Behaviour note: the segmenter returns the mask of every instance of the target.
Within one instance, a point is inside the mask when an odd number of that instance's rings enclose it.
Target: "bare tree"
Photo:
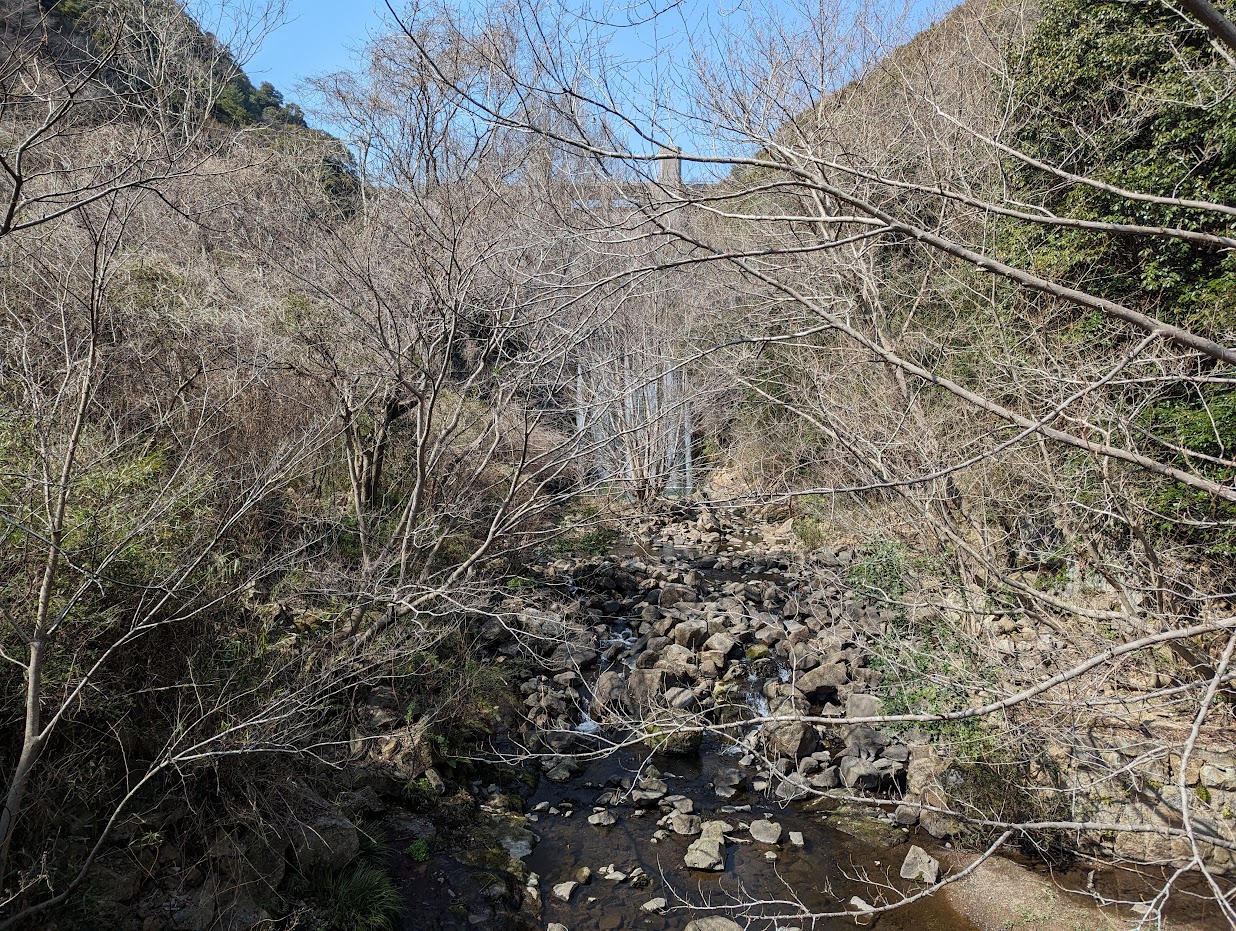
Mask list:
[[[1093,787],[1111,779],[1172,780],[1185,821],[1194,813],[1185,763],[1228,714],[1214,699],[1228,682],[1231,580],[1203,538],[1231,530],[1231,459],[1211,402],[1232,383],[1231,322],[1186,321],[1164,309],[1144,283],[1116,298],[1100,282],[1102,268],[1061,271],[1007,249],[1009,229],[1113,238],[1141,249],[1185,249],[1200,257],[1232,248],[1229,203],[1112,180],[1101,164],[1081,168],[1069,138],[1056,139],[1057,157],[1029,151],[1022,141],[1036,120],[1058,119],[1016,63],[1031,53],[1037,13],[1028,7],[967,4],[904,49],[871,7],[785,22],[748,8],[714,21],[688,63],[650,89],[612,66],[588,8],[530,3],[492,9],[478,24],[455,21],[459,43],[496,28],[541,39],[490,61],[516,97],[496,103],[456,82],[457,100],[479,121],[538,134],[603,166],[629,213],[595,236],[598,252],[642,242],[645,258],[619,275],[679,272],[699,293],[735,293],[696,350],[734,378],[751,408],[797,439],[762,496],[840,500],[878,536],[905,537],[948,558],[956,597],[918,600],[886,591],[885,600],[910,612],[912,631],[964,647],[975,666],[948,669],[960,706],[946,713],[990,717],[997,707],[972,698],[979,689],[1002,689],[999,714],[1025,705],[1017,727],[1036,741],[1069,747],[1071,778]],[[1230,838],[1144,822],[1134,819],[1063,818],[1073,830],[1126,832],[1119,858],[1172,862],[1201,876],[1230,920],[1228,889],[1208,864],[1224,864]],[[1189,83],[1182,106],[1221,112],[1233,90],[1224,42],[1230,26],[1213,7],[1188,6],[1201,24],[1148,4],[1182,48]],[[1058,687],[1075,676],[1141,715],[1184,715],[1187,740],[1165,726],[1124,769],[1100,763],[1124,724],[1079,712]],[[1101,119],[1142,126],[1163,102],[1121,73],[1105,88],[1111,108]],[[1157,410],[1182,393],[1195,399],[1214,445],[1202,452],[1174,439]],[[658,184],[655,168],[669,149],[681,150],[687,185]],[[1115,220],[1077,207],[1089,191],[1120,203]],[[1164,501],[1187,495],[1200,506],[1166,513]],[[1139,847],[1134,838],[1156,833],[1173,844]],[[1009,666],[997,685],[979,673]],[[562,115],[555,124],[532,117],[549,109]],[[1095,127],[1077,125],[1080,149]],[[429,68],[434,59],[409,29]],[[1070,664],[1065,680],[1050,670]]]

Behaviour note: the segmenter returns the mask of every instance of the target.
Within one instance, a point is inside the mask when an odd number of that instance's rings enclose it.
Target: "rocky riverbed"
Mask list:
[[[921,731],[892,732],[849,720],[881,715],[880,676],[868,650],[898,622],[894,608],[866,599],[848,583],[848,570],[861,556],[853,548],[817,552],[806,558],[795,548],[788,524],[735,523],[703,506],[685,505],[631,529],[635,542],[603,556],[557,560],[537,568],[536,591],[510,598],[484,626],[482,637],[497,662],[518,661],[535,670],[518,687],[525,720],[517,735],[522,755],[536,760],[542,775],[522,822],[535,842],[522,860],[525,921],[551,931],[704,930],[870,927],[967,930],[989,924],[992,912],[972,909],[971,895],[991,897],[992,889],[962,886],[882,912],[963,868],[950,840],[960,827],[953,819],[919,806],[948,807],[941,780],[947,769]],[[1118,909],[1096,912],[1084,895],[1071,899],[1028,866],[1004,861],[1022,883],[1073,916],[1093,914],[1094,927],[1119,926]],[[1054,927],[1009,914],[1002,927]]]
[[[939,866],[932,851],[947,837],[952,825],[903,803],[872,810],[842,800],[855,794],[902,802],[920,798],[936,763],[929,746],[844,720],[879,715],[878,672],[867,664],[866,644],[896,620],[892,610],[861,599],[844,580],[855,550],[822,553],[806,563],[793,547],[788,527],[732,523],[706,508],[682,507],[635,529],[636,544],[602,557],[551,562],[538,570],[545,599],[515,598],[485,626],[484,637],[496,657],[530,662],[539,670],[519,687],[526,715],[519,741],[538,757],[543,778],[525,817],[538,842],[528,861],[527,899],[546,927],[679,929],[691,919],[691,907],[710,906],[753,927],[777,927],[790,915],[848,914],[816,925],[841,927],[873,921],[870,910],[917,893],[936,878]],[[926,899],[882,919],[885,927],[966,929],[971,926],[940,899]],[[835,717],[839,724],[820,727],[796,719],[804,715]]]

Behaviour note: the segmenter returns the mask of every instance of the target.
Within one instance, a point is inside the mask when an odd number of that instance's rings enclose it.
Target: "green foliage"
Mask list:
[[[1149,408],[1138,421],[1147,432],[1179,449],[1214,458],[1231,458],[1236,450],[1236,391],[1203,387],[1178,398],[1165,398]],[[1155,516],[1153,528],[1159,536],[1170,536],[1176,540],[1205,548],[1212,556],[1229,560],[1236,555],[1236,505],[1217,500],[1205,492],[1179,484],[1161,482],[1148,489],[1145,497],[1149,508]],[[1184,452],[1175,452],[1166,456],[1182,467],[1191,468],[1216,482],[1229,483],[1236,479],[1236,470],[1193,457]],[[1195,521],[1220,522],[1225,526],[1200,528],[1191,526]]]
[[[423,863],[427,861],[430,857],[430,849],[428,841],[424,839],[418,839],[411,842],[406,849],[407,856],[416,862]]]
[[[1024,51],[1013,64],[1012,103],[1023,120],[1013,142],[1028,154],[1079,175],[1156,195],[1229,203],[1236,199],[1236,100],[1231,69],[1216,51],[1204,29],[1191,24],[1157,0],[1045,0],[1042,17]],[[1220,335],[1236,325],[1236,259],[1230,253],[1174,240],[1009,224],[1003,229],[1002,246],[1017,261],[1027,261],[1036,271],[1193,328]],[[1038,204],[1060,215],[1089,220],[1225,232],[1223,223],[1208,211],[1136,202],[1082,185],[1061,184],[1057,177],[1010,161],[1014,200]],[[1076,320],[1080,339],[1111,329],[1092,314]],[[1230,15],[1234,4],[1219,3]]]
[[[604,505],[594,502],[583,502],[564,515],[560,523],[561,530],[541,548],[545,558],[560,558],[581,557],[607,554],[622,535],[619,528],[607,522],[603,510]]]
[[[550,558],[579,557],[606,555],[619,538],[621,533],[616,528],[606,527],[597,527],[590,529],[582,529],[569,532],[555,539],[544,547],[544,554]]]
[[[234,126],[261,124],[272,126],[292,126],[300,128],[306,127],[303,111],[295,104],[285,104],[281,93],[267,81],[255,88],[244,71],[239,71],[223,89],[216,104],[215,115],[223,123]]]
[[[970,706],[970,697],[964,684],[973,678],[974,670],[981,667],[965,641],[942,624],[933,628],[909,630],[895,629],[886,633],[874,647],[871,664],[883,674],[881,690],[885,712],[892,715],[911,714],[942,714],[962,710]],[[980,717],[920,724],[913,726],[930,735],[934,743],[954,759],[972,761],[986,759],[994,754],[998,732],[992,724]]]
[[[341,931],[385,931],[392,926],[392,920],[402,907],[402,899],[398,889],[386,871],[372,865],[363,863],[346,872],[318,877],[308,883],[307,890],[313,899],[326,911],[333,926]]]
[[[879,540],[868,546],[861,559],[852,564],[847,571],[847,580],[856,592],[866,598],[879,601],[896,601],[907,591],[905,574],[908,566],[908,554],[903,544],[893,540]]]

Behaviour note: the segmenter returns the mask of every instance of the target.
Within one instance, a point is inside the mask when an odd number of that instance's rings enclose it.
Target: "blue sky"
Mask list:
[[[282,91],[289,100],[298,98],[297,87],[305,78],[351,68],[355,63],[355,52],[365,44],[371,31],[378,27],[386,10],[379,0],[375,3],[365,0],[289,0],[287,22],[271,34],[246,68],[253,82],[269,81]]]
[[[383,0],[287,0],[287,21],[270,35],[245,68],[254,82],[270,81],[289,99],[305,106],[311,123],[321,125],[313,117],[313,100],[301,83],[307,78],[355,67],[359,60],[357,54],[390,17]],[[576,0],[577,5],[591,8],[608,26],[644,19],[650,11],[671,9],[650,25],[620,30],[613,51],[635,63],[632,76],[645,77],[658,70],[667,50],[686,45],[686,32],[697,42],[707,33],[707,23],[719,16],[743,16],[761,8],[790,23],[816,7],[853,9],[863,5],[881,14],[901,5],[893,0],[719,0]],[[912,0],[913,18],[917,25],[925,25],[939,10],[955,4],[937,0]],[[483,4],[485,0],[457,0],[465,8]],[[396,9],[402,8],[404,0],[397,0]]]

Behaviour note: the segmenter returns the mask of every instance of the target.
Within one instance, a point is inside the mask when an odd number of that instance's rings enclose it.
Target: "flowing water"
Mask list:
[[[613,826],[599,828],[586,821],[598,801],[610,793],[605,786],[638,775],[648,757],[631,752],[594,762],[583,774],[561,785],[544,781],[529,806],[546,802],[561,813],[541,812],[532,828],[541,837],[528,866],[541,877],[545,924],[559,922],[572,931],[615,931],[619,929],[678,931],[700,913],[681,906],[697,905],[725,906],[722,912],[753,931],[778,928],[854,929],[855,918],[804,920],[804,914],[845,911],[852,896],[893,901],[924,887],[898,878],[908,842],[887,849],[864,842],[829,825],[823,809],[810,803],[783,805],[760,793],[740,792],[729,800],[718,797],[711,786],[714,774],[732,762],[707,744],[701,758],[655,758],[669,793],[693,799],[697,815],[727,821],[739,840],[751,840],[742,826],[767,814],[784,829],[778,847],[752,842],[727,844],[725,871],[711,874],[686,868],[682,859],[694,838],[672,834],[658,843],[652,841],[662,809],[638,809],[626,803],[609,808],[620,820]],[[878,927],[919,931],[978,931],[936,896],[883,916]],[[582,866],[593,871],[591,882],[576,889],[569,902],[562,902],[549,891],[556,884],[571,880]],[[640,889],[629,880],[615,883],[596,874],[609,865],[627,875],[639,867],[652,879]],[[655,897],[664,897],[671,908],[664,914],[649,914],[640,907]],[[801,849],[789,843],[789,832],[801,832],[805,842]],[[765,856],[775,850],[775,861]]]

